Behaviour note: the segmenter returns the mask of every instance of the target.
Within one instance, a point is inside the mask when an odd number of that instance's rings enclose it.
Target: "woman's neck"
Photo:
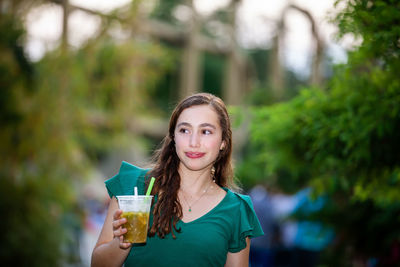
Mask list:
[[[202,170],[196,171],[192,171],[185,168],[180,167],[178,171],[179,171],[180,176],[181,180],[180,189],[186,192],[187,193],[194,195],[201,194],[204,190],[204,189],[210,187],[208,186],[212,183],[211,172],[211,168],[207,168]]]

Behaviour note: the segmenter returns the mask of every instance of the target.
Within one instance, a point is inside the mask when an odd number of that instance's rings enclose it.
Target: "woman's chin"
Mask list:
[[[190,171],[201,171],[206,169],[210,169],[212,166],[212,164],[205,164],[197,163],[199,164],[193,163],[189,163],[191,164],[183,164],[184,168],[185,168]]]

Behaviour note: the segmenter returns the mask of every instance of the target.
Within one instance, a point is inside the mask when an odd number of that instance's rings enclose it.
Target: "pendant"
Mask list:
[[[190,206],[188,211],[191,212],[191,208]]]

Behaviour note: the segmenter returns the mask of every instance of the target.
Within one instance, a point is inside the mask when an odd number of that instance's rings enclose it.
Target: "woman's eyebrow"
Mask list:
[[[201,128],[208,127],[215,129],[216,129],[216,126],[212,125],[214,124],[207,123],[203,123],[199,125]],[[176,127],[186,126],[187,127],[191,127],[193,126],[189,123],[185,122],[180,122],[182,123],[179,123]]]
[[[192,126],[188,123],[186,122],[182,122],[180,123],[176,126],[177,128],[181,126],[191,127]]]
[[[217,129],[215,128],[217,127],[212,124],[208,123],[207,123],[200,124],[200,127],[209,127],[215,129]]]

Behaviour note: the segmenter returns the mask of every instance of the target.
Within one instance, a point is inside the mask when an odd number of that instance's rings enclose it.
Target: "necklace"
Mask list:
[[[185,202],[189,208],[188,211],[190,212],[192,211],[191,207],[195,205],[208,191],[209,189],[213,187],[213,184],[214,183],[215,183],[215,180],[213,180],[213,183],[210,184],[207,188],[208,189],[204,190],[200,197],[191,204],[189,204],[186,198],[184,191],[182,189],[182,194]]]

